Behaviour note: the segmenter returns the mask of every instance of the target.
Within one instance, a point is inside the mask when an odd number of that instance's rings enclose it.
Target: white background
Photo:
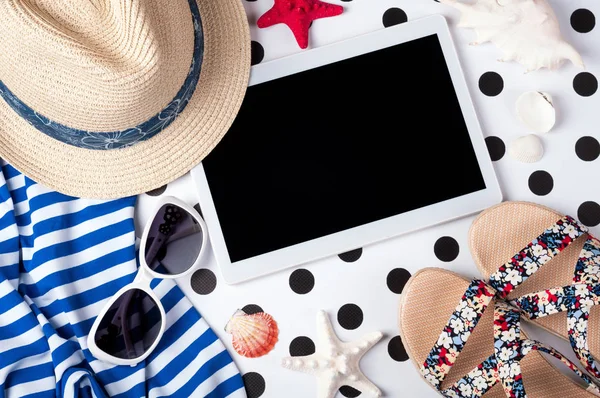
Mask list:
[[[390,397],[433,397],[438,395],[419,376],[411,361],[397,362],[388,355],[387,346],[390,339],[398,334],[397,319],[398,295],[391,292],[386,285],[387,274],[394,268],[405,268],[412,273],[426,266],[440,266],[470,277],[478,275],[467,246],[468,229],[474,217],[469,217],[412,234],[365,247],[361,258],[353,263],[347,263],[334,256],[300,267],[310,270],[316,279],[314,289],[306,295],[297,295],[289,288],[289,276],[293,269],[234,286],[224,284],[211,252],[205,266],[217,275],[217,288],[209,295],[198,295],[192,290],[189,278],[178,282],[230,350],[242,373],[259,372],[267,382],[264,397],[316,397],[316,383],[312,376],[280,368],[281,357],[289,355],[289,344],[296,336],[307,336],[316,341],[316,313],[320,308],[328,312],[340,339],[353,340],[368,332],[379,330],[386,335],[360,363],[364,373]],[[515,138],[529,133],[515,116],[514,105],[517,97],[526,90],[541,90],[552,94],[558,111],[558,124],[552,132],[542,136],[547,154],[536,164],[519,163],[506,155],[494,164],[506,199],[533,201],[577,217],[577,208],[585,201],[600,201],[600,159],[590,162],[579,160],[574,149],[576,141],[583,136],[592,136],[599,140],[600,93],[585,99],[574,92],[572,85],[574,76],[580,71],[572,65],[566,65],[557,72],[543,71],[525,74],[522,66],[512,63],[499,63],[500,51],[490,44],[472,48],[467,43],[475,39],[472,31],[456,28],[459,12],[431,0],[354,0],[350,2],[330,1],[346,7],[343,16],[315,21],[311,30],[311,48],[383,28],[382,17],[387,9],[394,7],[404,9],[410,21],[433,13],[447,16],[485,136],[499,136],[507,145]],[[258,304],[278,321],[281,330],[278,344],[269,355],[256,359],[244,359],[231,350],[231,338],[222,330],[232,313],[247,304]],[[551,0],[564,35],[582,54],[588,71],[600,77],[600,26],[585,35],[571,29],[569,21],[572,11],[584,7],[600,16],[600,2],[593,0]],[[272,0],[244,1],[248,15],[253,40],[260,42],[265,50],[264,62],[300,51],[287,27],[280,25],[261,30],[255,27],[256,19],[272,6]],[[346,303],[355,303],[363,310],[364,321],[357,330],[344,330],[336,321],[337,310]],[[458,241],[461,251],[455,260],[446,264],[434,256],[433,245],[441,236],[450,236]],[[535,170],[546,170],[554,178],[554,189],[547,196],[537,196],[528,189],[528,178]],[[487,71],[495,71],[504,78],[504,91],[496,97],[486,97],[478,88],[479,77]],[[193,205],[198,202],[190,176],[186,176],[168,185],[163,195],[176,195]],[[156,198],[144,194],[139,197],[136,221],[139,230],[145,222]],[[402,111],[403,93],[394,93],[398,101],[398,112]],[[411,134],[399,127],[398,134]],[[361,189],[359,180],[353,189]],[[600,235],[600,227],[591,230]],[[432,305],[437,298],[432,294]]]

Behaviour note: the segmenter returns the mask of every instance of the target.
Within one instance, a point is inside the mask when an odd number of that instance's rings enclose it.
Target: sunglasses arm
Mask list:
[[[182,231],[178,231],[171,235],[167,240],[167,244],[172,242],[195,234],[202,231],[201,225],[195,224],[194,225]]]
[[[162,247],[166,242],[165,235],[159,234],[152,242],[152,243],[146,252],[145,257],[146,264],[151,265]]]
[[[149,267],[153,263],[161,248],[165,245],[194,234],[203,231],[199,224],[194,224],[193,226],[182,231],[177,231],[172,235],[165,239],[165,235],[161,234],[153,240],[149,248],[145,257],[146,263]]]
[[[125,344],[128,353],[135,353],[134,346],[128,326],[129,319],[128,318],[128,310],[135,293],[134,285],[132,289],[123,294],[123,298],[111,322],[115,326],[119,327],[122,331]],[[142,284],[145,286],[150,286],[152,276],[146,272],[144,268],[141,267],[132,285]]]

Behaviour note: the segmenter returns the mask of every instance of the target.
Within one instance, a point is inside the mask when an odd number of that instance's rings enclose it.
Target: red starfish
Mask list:
[[[319,0],[275,0],[274,6],[257,20],[257,24],[259,28],[266,28],[281,23],[286,24],[292,31],[300,47],[304,49],[308,47],[308,43],[309,29],[312,22],[317,19],[335,16],[342,14],[343,10],[342,6],[322,2]]]

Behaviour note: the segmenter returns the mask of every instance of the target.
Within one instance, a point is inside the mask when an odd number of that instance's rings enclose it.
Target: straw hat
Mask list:
[[[230,127],[242,102],[248,82],[250,65],[250,40],[247,20],[241,0],[3,0],[0,4],[0,156],[30,178],[60,192],[79,197],[114,198],[137,194],[159,187],[186,173],[210,152]]]

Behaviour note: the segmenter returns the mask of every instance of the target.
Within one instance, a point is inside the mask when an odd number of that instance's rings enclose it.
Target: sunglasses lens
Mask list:
[[[132,289],[122,294],[113,304],[101,320],[95,336],[95,342],[98,348],[111,356],[122,359],[134,359],[143,355],[157,339],[163,321],[158,307],[154,299],[142,290],[138,289]]]
[[[151,269],[158,273],[166,275],[176,275],[181,274],[191,268],[198,258],[201,249],[204,232],[194,217],[185,210],[173,204],[166,204],[159,210],[152,223],[147,240],[145,250],[145,256],[146,262]]]

